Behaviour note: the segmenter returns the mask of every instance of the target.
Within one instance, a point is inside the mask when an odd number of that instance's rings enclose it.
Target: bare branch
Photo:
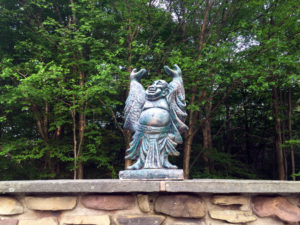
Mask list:
[[[125,134],[125,131],[124,130],[120,125],[117,120],[116,116],[114,112],[111,108],[112,107],[110,107],[101,99],[98,100],[105,106],[105,107],[110,113],[113,118],[115,124],[120,131],[124,134]]]

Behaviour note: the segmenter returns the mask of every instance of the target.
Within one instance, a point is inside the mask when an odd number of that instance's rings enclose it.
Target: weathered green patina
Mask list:
[[[163,80],[159,80],[155,81],[145,90],[139,81],[146,73],[145,68],[139,71],[133,70],[130,75],[131,82],[129,95],[126,101],[125,112],[125,121],[124,128],[135,132],[134,136],[127,153],[126,159],[137,160],[133,165],[127,168],[127,170],[135,170],[146,169],[148,175],[145,174],[145,177],[149,177],[149,169],[177,169],[177,166],[171,164],[168,159],[168,155],[176,156],[180,154],[175,147],[182,142],[182,138],[181,134],[187,131],[188,127],[184,123],[187,115],[185,109],[186,105],[185,98],[185,93],[182,78],[182,73],[180,68],[174,64],[175,69],[173,70],[166,66],[164,68],[167,74],[174,79],[169,83]],[[173,174],[170,171],[165,174]],[[178,175],[172,178],[178,179]],[[157,171],[152,174],[158,174]],[[130,174],[135,174],[131,172]]]

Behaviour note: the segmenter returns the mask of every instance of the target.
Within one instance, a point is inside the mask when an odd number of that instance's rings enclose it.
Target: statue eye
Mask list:
[[[157,85],[162,85],[163,84],[160,80],[159,82],[158,80]]]

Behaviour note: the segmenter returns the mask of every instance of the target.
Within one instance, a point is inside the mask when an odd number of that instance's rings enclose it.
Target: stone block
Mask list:
[[[135,206],[135,197],[131,195],[87,195],[89,196],[84,196],[81,198],[81,202],[86,208],[102,210],[119,210],[131,208]]]
[[[160,189],[160,181],[152,181],[152,182],[136,180],[137,181],[131,180],[107,179],[97,179],[90,180],[86,179],[82,180],[73,180],[46,180],[24,181],[0,181],[0,193],[4,194],[5,193],[13,194],[18,193],[25,194],[29,195],[35,193],[43,194],[47,193],[51,194],[56,193],[94,193],[121,193],[144,192],[158,192]]]
[[[0,192],[3,194],[7,193],[12,194],[43,194],[47,193],[51,194],[60,193],[94,193],[139,193],[160,192],[160,181],[125,180],[113,179],[104,179],[90,180],[84,179],[86,180],[47,180],[25,181],[0,181]],[[249,194],[286,194],[299,194],[300,186],[300,181],[276,181],[254,180],[202,179],[191,179],[193,180],[173,181],[165,181],[166,192],[195,193],[215,193],[226,194],[233,193],[240,194],[244,193]]]
[[[0,215],[11,215],[22,214],[24,210],[23,207],[20,202],[13,198],[9,197],[0,197]]]
[[[207,225],[205,221],[201,219],[202,220],[196,219],[176,219],[178,218],[174,219],[169,218],[165,221],[164,225]]]
[[[246,223],[254,221],[257,219],[252,213],[251,211],[245,212],[246,211],[234,210],[209,210],[209,214],[211,218],[221,220],[226,221],[230,223]]]
[[[181,221],[178,222],[166,223],[166,225],[206,225],[206,223],[204,222],[195,223],[193,222],[179,222]]]
[[[160,225],[164,222],[165,218],[166,217],[161,216],[151,215],[152,216],[131,215],[129,216],[118,216],[114,218],[114,221],[116,225]]]
[[[244,196],[231,196],[219,195],[217,196],[213,196],[212,201],[213,204],[220,205],[226,205],[224,206],[231,205],[248,205],[250,202],[249,198]]]
[[[289,193],[293,193],[298,194],[300,189],[300,181],[276,181],[254,180],[239,180],[217,179],[195,179],[191,180],[185,180],[181,182],[166,181],[166,192],[176,192],[213,193],[227,194],[232,193],[240,194],[245,193],[247,194],[252,193],[258,194],[259,193],[263,194],[268,193],[268,194],[273,193],[277,194],[282,193],[286,194]]]
[[[276,218],[259,218],[259,219],[253,222],[249,223],[246,224],[248,225],[284,225],[284,222],[281,221]],[[290,223],[289,225],[291,225]]]
[[[60,224],[61,225],[110,225],[110,219],[108,215],[79,215],[75,216],[66,216],[61,219]]]
[[[18,219],[8,218],[0,218],[0,225],[18,225]]]
[[[151,211],[151,208],[149,200],[149,195],[138,194],[137,197],[138,204],[140,209],[141,209],[142,212],[146,212],[146,213]]]
[[[20,220],[18,225],[58,225],[58,222],[56,218],[54,217],[44,217],[46,218],[38,219],[28,219]]]
[[[233,223],[229,223],[220,221],[212,220],[214,221],[206,221],[206,223],[202,225],[229,225]],[[234,223],[234,225],[244,225],[246,224]]]
[[[253,209],[254,213],[260,217],[265,217],[276,216],[282,220],[288,222],[299,222],[300,220],[300,208],[293,204],[292,204],[286,199],[282,197],[257,197],[253,199]]]
[[[27,207],[28,208],[34,210],[51,211],[66,210],[70,210],[74,208],[75,208],[77,201],[77,197],[25,197],[25,203]]]
[[[174,217],[195,218],[201,218],[205,216],[206,212],[206,207],[204,201],[199,197],[195,195],[186,195],[183,194],[179,195],[169,195],[159,196],[156,201],[155,204],[155,210],[156,212],[160,212]]]

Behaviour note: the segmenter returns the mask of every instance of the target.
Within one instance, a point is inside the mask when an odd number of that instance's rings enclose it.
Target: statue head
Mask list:
[[[162,80],[156,80],[158,81],[154,81],[147,89],[146,92],[146,96],[147,100],[152,101],[158,100],[158,99],[166,97],[166,96],[169,92],[168,87],[168,83],[166,81]]]

